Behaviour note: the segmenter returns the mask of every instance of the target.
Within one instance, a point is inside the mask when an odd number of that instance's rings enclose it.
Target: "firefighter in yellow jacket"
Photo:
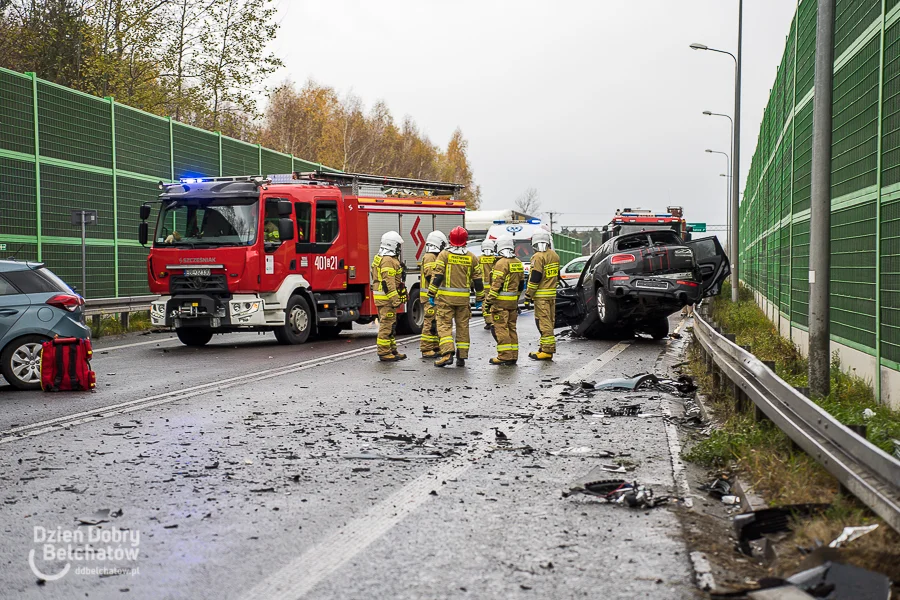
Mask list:
[[[397,320],[396,309],[406,303],[405,292],[405,283],[403,279],[403,268],[399,260],[403,239],[396,231],[389,231],[382,236],[379,252],[373,259],[371,270],[372,291],[378,312],[379,326],[376,342],[379,361],[392,362],[405,359],[406,355],[398,352],[395,338]]]
[[[450,248],[440,253],[434,263],[432,277],[428,292],[430,305],[436,306],[436,315],[438,327],[440,357],[433,363],[438,367],[443,367],[451,363],[455,353],[457,366],[465,366],[470,346],[469,323],[471,313],[469,304],[470,290],[474,288],[476,295],[475,309],[481,309],[484,296],[483,273],[481,266],[476,257],[466,249],[468,234],[464,227],[456,227],[450,232],[449,239]],[[454,346],[453,329],[454,321],[456,326],[456,343]]]
[[[494,264],[490,278],[491,282],[486,302],[490,309],[495,337],[497,342],[497,356],[489,361],[491,365],[515,365],[518,358],[518,338],[517,333],[518,299],[524,287],[524,265],[515,255],[515,244],[513,238],[504,236],[498,240],[496,246],[499,257]]]
[[[424,313],[424,319],[420,344],[422,358],[436,358],[439,353],[439,340],[436,319],[436,308],[428,302],[428,290],[433,274],[433,267],[439,253],[447,247],[448,243],[447,237],[441,231],[433,231],[426,237],[425,248],[420,263],[420,298]]]
[[[493,266],[497,259],[496,240],[490,239],[485,239],[481,245],[482,255],[478,258],[482,267],[486,288],[490,288],[491,276]],[[490,312],[490,304],[485,302],[482,312],[485,322],[484,329],[488,330],[492,329],[493,325]]]
[[[528,284],[526,290],[526,304],[533,302],[535,319],[540,335],[540,346],[538,351],[529,353],[529,357],[536,360],[552,360],[553,355],[556,351],[556,339],[554,333],[556,302],[556,295],[560,266],[560,257],[551,247],[551,233],[542,229],[532,236],[532,245],[536,251],[530,262],[530,272]]]

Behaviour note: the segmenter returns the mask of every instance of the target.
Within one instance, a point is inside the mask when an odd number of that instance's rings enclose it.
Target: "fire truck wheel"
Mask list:
[[[211,330],[200,328],[178,328],[176,331],[177,336],[181,342],[185,345],[193,347],[198,347],[206,345],[211,339],[213,334]]]
[[[295,295],[290,298],[287,306],[286,315],[286,321],[285,326],[275,329],[275,334],[278,342],[284,345],[297,345],[305,343],[309,337],[312,330],[312,316],[307,302],[301,295]]]
[[[420,299],[418,290],[416,288],[410,295],[406,305],[406,312],[398,316],[398,333],[417,335],[421,333],[424,321],[424,309]]]

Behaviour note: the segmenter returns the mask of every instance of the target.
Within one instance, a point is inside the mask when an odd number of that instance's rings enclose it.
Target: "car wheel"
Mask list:
[[[313,326],[312,315],[308,303],[301,295],[295,295],[290,298],[287,306],[284,326],[275,329],[275,335],[279,343],[286,345],[297,345],[305,343],[309,337]]]
[[[397,329],[398,333],[417,335],[421,333],[424,321],[424,308],[420,298],[418,289],[413,289],[410,294],[406,304],[406,312],[398,316]]]
[[[646,328],[648,334],[650,334],[653,339],[660,340],[666,337],[669,332],[669,322],[667,317],[659,317],[649,322]]]
[[[597,312],[599,320],[605,324],[613,324],[617,322],[618,318],[619,308],[617,300],[608,296],[602,288],[599,286],[596,292]]]
[[[0,354],[0,371],[9,384],[20,390],[36,390],[41,388],[41,356],[42,344],[49,339],[42,336],[33,335],[22,337],[11,342]]]
[[[184,345],[192,347],[201,347],[205,345],[211,340],[213,333],[210,329],[202,328],[176,328],[176,334],[179,339]]]

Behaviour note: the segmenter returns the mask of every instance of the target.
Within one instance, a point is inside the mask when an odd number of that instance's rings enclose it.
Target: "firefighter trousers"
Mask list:
[[[503,308],[496,306],[491,306],[491,312],[493,325],[497,343],[498,359],[506,361],[516,361],[518,358],[518,341],[517,328],[518,308]]]
[[[396,353],[397,347],[395,337],[397,320],[395,308],[389,305],[377,306],[378,310],[379,327],[376,340],[378,356],[388,356]]]
[[[534,303],[534,309],[535,321],[540,334],[540,351],[545,353],[552,354],[556,353],[556,339],[554,334],[554,330],[556,306],[556,299],[535,298]]]
[[[459,305],[450,305],[438,299],[436,315],[441,355],[452,354],[455,350],[457,357],[464,359],[468,358],[470,343],[469,323],[471,315],[469,304]],[[456,326],[456,343],[454,346],[453,327],[454,321]]]
[[[423,353],[439,350],[439,341],[436,317],[436,308],[430,305],[427,298],[423,301],[424,315],[424,320],[422,329],[422,333],[420,341],[420,349]]]

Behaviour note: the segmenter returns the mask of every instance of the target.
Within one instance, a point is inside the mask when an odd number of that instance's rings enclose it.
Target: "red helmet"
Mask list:
[[[466,229],[462,227],[458,226],[450,230],[449,238],[449,242],[451,246],[459,247],[466,246],[468,239],[468,233]]]

